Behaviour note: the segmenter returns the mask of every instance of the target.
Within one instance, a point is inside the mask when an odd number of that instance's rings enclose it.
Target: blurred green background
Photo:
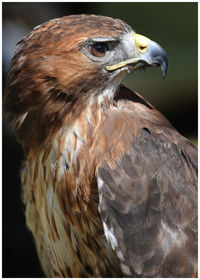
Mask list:
[[[191,2],[175,3],[171,2],[153,3],[125,2],[110,3],[106,2],[74,3],[33,3],[3,3],[3,85],[5,81],[10,61],[16,48],[16,43],[37,25],[53,18],[71,14],[90,13],[99,14],[122,19],[132,26],[136,32],[146,36],[160,44],[167,52],[169,59],[169,70],[167,78],[163,79],[160,69],[154,68],[149,68],[145,71],[140,71],[130,74],[124,82],[129,87],[133,90],[137,91],[162,112],[179,131],[197,145],[197,24],[197,3]],[[20,163],[23,157],[22,149],[17,143],[8,123],[4,120],[3,125],[3,277],[41,277],[43,276],[38,263],[34,246],[31,234],[26,230],[23,212],[23,206],[20,199],[20,186],[19,173]]]

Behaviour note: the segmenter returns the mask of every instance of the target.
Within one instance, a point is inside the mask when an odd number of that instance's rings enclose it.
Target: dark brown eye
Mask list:
[[[107,51],[108,49],[108,47],[106,43],[96,43],[92,45],[91,45],[89,49],[90,53],[94,56],[99,57],[103,57]]]

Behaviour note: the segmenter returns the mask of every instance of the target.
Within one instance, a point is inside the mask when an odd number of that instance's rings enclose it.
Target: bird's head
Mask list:
[[[120,34],[115,34],[113,31],[113,36],[109,36],[89,38],[84,42],[80,52],[84,53],[87,56],[89,60],[96,64],[104,74],[109,76],[109,73],[114,74],[115,78],[120,72],[129,72],[139,68],[143,68],[149,66],[153,67],[160,66],[165,79],[168,69],[168,58],[166,53],[164,49],[159,45],[155,42],[146,37],[136,33],[125,23],[121,22],[123,32]],[[115,20],[116,22],[119,20]]]
[[[5,106],[5,111],[8,117],[15,122],[15,128],[21,141],[25,138],[27,139],[22,142],[30,140],[37,145],[47,139],[47,135],[51,134],[61,125],[68,111],[73,111],[74,115],[79,114],[80,108],[79,104],[83,107],[88,98],[92,94],[100,94],[113,80],[117,80],[116,86],[118,85],[125,74],[130,71],[148,66],[161,66],[164,78],[166,76],[168,65],[168,61],[166,53],[158,44],[143,36],[136,34],[129,25],[118,19],[113,19],[108,17],[91,15],[74,15],[52,20],[37,27],[20,42],[17,50],[12,60],[9,70],[4,102]],[[37,133],[38,129],[42,131]]]

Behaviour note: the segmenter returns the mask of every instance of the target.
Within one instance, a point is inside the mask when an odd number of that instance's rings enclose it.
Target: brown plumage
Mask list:
[[[139,95],[121,84],[121,80],[126,73],[141,67],[160,65],[165,77],[168,63],[166,54],[160,46],[147,38],[134,33],[130,26],[120,20],[101,16],[89,15],[74,15],[49,21],[36,28],[20,42],[10,67],[4,101],[4,106],[8,119],[13,121],[16,134],[24,150],[25,158],[21,171],[21,177],[27,224],[33,234],[42,267],[46,275],[50,277],[193,277],[197,277],[197,150],[189,141],[179,134],[163,116]]]

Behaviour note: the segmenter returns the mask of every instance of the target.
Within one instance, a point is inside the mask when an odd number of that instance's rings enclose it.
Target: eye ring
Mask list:
[[[105,55],[108,50],[108,45],[106,43],[102,42],[102,43],[100,42],[98,43],[94,43],[93,45],[89,46],[89,50],[92,55],[96,57],[101,57],[105,56]]]

